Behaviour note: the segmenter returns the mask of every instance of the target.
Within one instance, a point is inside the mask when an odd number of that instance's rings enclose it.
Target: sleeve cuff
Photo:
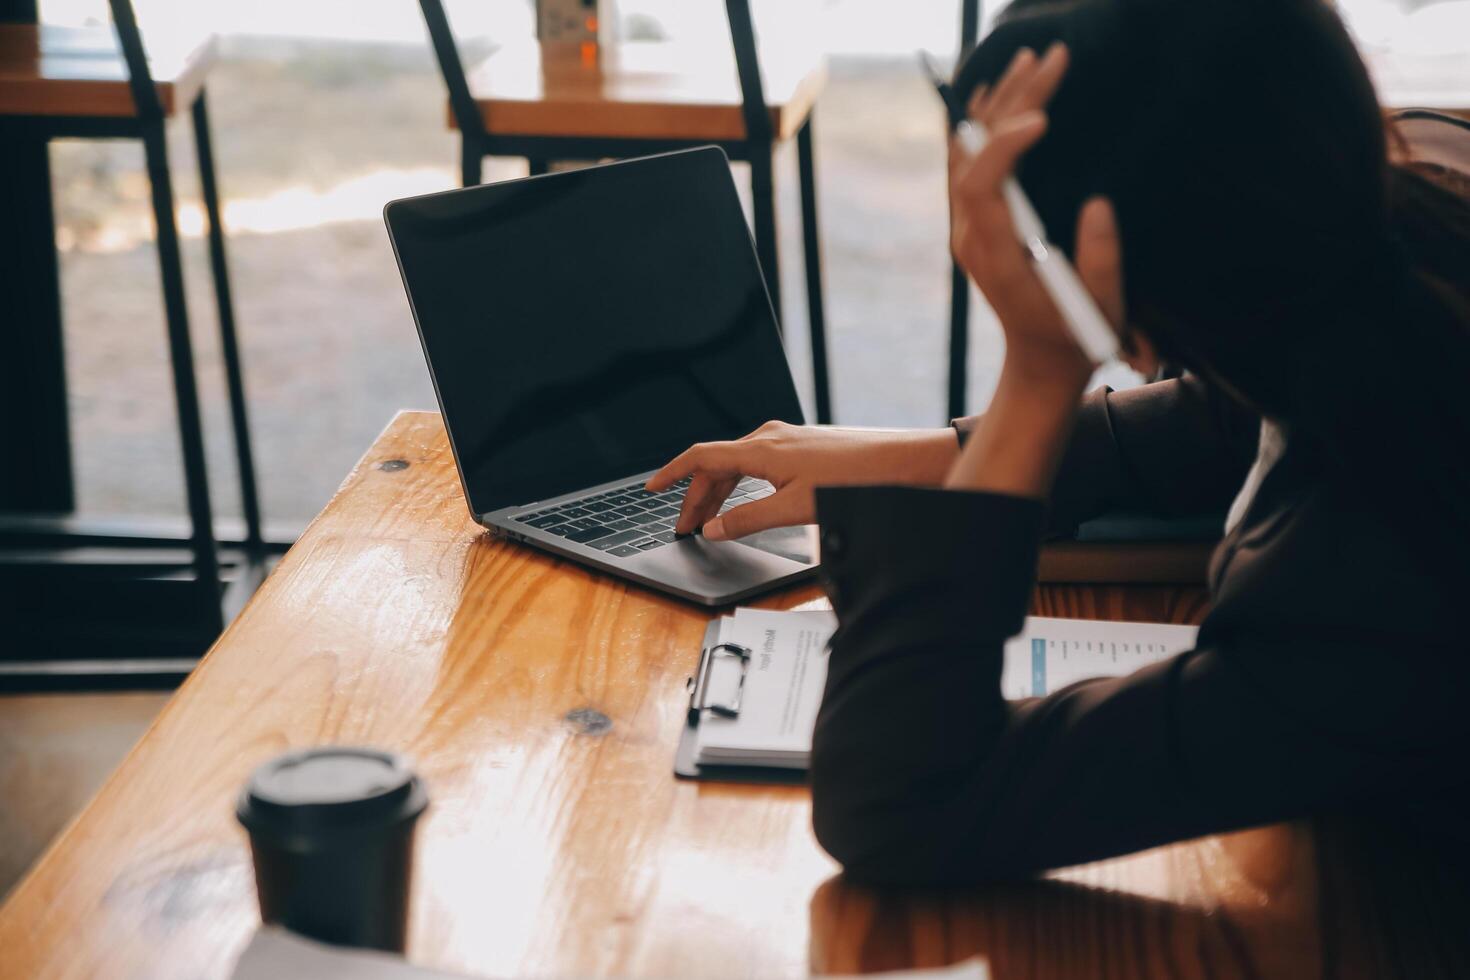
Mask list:
[[[835,609],[843,622],[894,603],[904,606],[903,618],[912,623],[924,621],[914,615],[926,607],[946,613],[928,619],[938,629],[942,623],[957,623],[980,638],[988,634],[1003,638],[1020,630],[1033,586],[1045,510],[1041,501],[998,494],[911,487],[820,487],[816,493],[817,515],[821,530],[822,571]],[[971,611],[964,617],[954,616],[956,607]]]
[[[1080,522],[1091,518],[1106,510],[1119,494],[1124,480],[1121,463],[1109,410],[1108,397],[1113,390],[1105,385],[1086,394],[1079,404],[1070,441],[1059,463],[1049,503],[1047,529],[1050,535],[1064,535],[1072,533]]]

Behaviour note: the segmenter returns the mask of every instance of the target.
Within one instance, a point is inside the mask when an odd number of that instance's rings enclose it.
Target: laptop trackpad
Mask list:
[[[781,557],[804,564],[816,564],[818,554],[816,525],[802,525],[793,527],[777,528],[759,532],[737,539],[738,543]]]

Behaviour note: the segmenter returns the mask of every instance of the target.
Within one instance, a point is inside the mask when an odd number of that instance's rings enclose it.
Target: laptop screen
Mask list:
[[[739,438],[770,418],[801,422],[801,411],[725,154],[709,148],[394,202],[385,214],[472,509],[477,514],[533,502],[656,468],[695,442]]]

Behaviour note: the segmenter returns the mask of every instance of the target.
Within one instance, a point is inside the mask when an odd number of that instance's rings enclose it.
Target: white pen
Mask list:
[[[1075,342],[1093,364],[1103,364],[1117,356],[1120,350],[1120,339],[1061,250],[1049,242],[1044,226],[1016,180],[1008,176],[1004,181],[1002,193],[1012,217],[1012,222],[1020,240],[1032,257],[1038,277],[1061,314]],[[982,125],[974,120],[963,120],[955,127],[955,135],[964,151],[971,156],[977,155],[985,145],[986,133]]]

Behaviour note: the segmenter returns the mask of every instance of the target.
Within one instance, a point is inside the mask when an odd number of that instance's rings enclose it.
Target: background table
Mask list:
[[[224,977],[258,921],[246,841],[232,814],[235,795],[251,768],[284,749],[327,742],[370,743],[414,756],[433,797],[421,830],[409,955],[419,962],[491,976],[778,976],[947,962],[980,952],[993,958],[999,977],[1424,975],[1464,972],[1464,911],[1429,860],[1417,865],[1383,843],[1369,851],[1345,828],[1279,827],[1193,842],[1070,871],[1049,880],[967,893],[875,893],[846,884],[813,840],[805,788],[676,783],[669,770],[707,612],[486,536],[468,519],[438,415],[400,414],[95,799],[0,908],[0,976]],[[1039,612],[1194,621],[1204,598],[1192,590],[1065,587],[1038,594]],[[781,609],[819,598],[810,585],[759,603]]]

